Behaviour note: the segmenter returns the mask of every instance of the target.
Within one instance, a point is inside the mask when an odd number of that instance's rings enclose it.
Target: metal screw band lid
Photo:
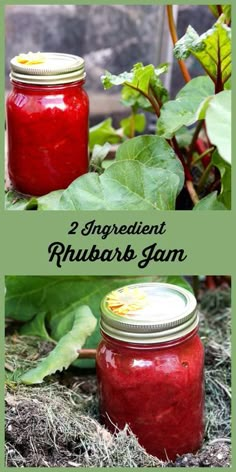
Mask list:
[[[146,283],[125,286],[109,293],[102,301],[101,306],[101,320],[100,324],[102,332],[116,339],[128,342],[139,343],[160,343],[177,339],[186,335],[193,331],[198,325],[197,302],[193,294],[184,288],[172,284],[160,283]]]
[[[15,81],[32,84],[45,85],[52,85],[69,83],[77,81],[84,80],[85,76],[84,59],[78,56],[74,55],[59,53],[29,53],[24,55],[16,56],[11,60],[11,69],[10,78]]]

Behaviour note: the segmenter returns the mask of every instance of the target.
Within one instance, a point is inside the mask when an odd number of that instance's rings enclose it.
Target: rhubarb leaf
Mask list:
[[[184,174],[183,167],[180,161],[176,156],[171,146],[167,143],[165,139],[161,137],[149,135],[143,135],[127,141],[122,144],[118,149],[116,155],[116,161],[132,160],[137,161],[149,167],[154,167],[164,169],[174,173],[179,176],[179,191],[181,190],[184,184]]]
[[[168,64],[162,64],[156,68],[151,64],[145,66],[141,63],[136,63],[133,67],[130,72],[124,72],[118,75],[114,75],[107,71],[105,73],[101,78],[102,84],[103,82],[104,89],[109,89],[113,86],[122,85],[126,85],[131,86],[146,94],[149,92],[150,80],[157,78],[168,70]]]
[[[49,335],[46,328],[45,322],[47,314],[45,311],[43,312],[38,312],[33,319],[26,324],[23,325],[20,330],[20,334],[28,336],[37,336],[41,337],[50,341],[52,341],[52,339]]]
[[[91,151],[92,151],[95,145],[99,145],[103,146],[106,143],[114,144],[119,143],[121,142],[122,138],[117,130],[113,129],[112,122],[111,118],[109,118],[90,128],[89,133],[89,146]]]
[[[175,210],[176,197],[184,185],[184,173],[182,165],[172,149],[162,137],[149,136],[141,136],[128,140],[119,146],[116,161],[107,167],[101,175],[92,171],[80,177],[70,184],[67,189],[40,197],[36,201],[38,210],[135,210]]]
[[[57,190],[43,196],[37,199],[38,205],[38,210],[46,210],[52,208],[55,210],[59,210],[60,208],[60,199],[63,192],[63,190]]]
[[[184,174],[182,165],[171,148],[164,139],[156,136],[140,136],[127,141],[119,146],[116,157],[116,162],[107,168],[104,173],[100,176],[95,173],[90,173],[80,177],[76,180],[62,193],[60,201],[60,209],[65,210],[144,210],[150,209],[163,210],[170,210],[175,208],[175,204],[176,196],[183,187],[184,179]]]
[[[188,58],[192,54],[201,64],[204,69],[215,84],[219,81],[223,84],[228,80],[231,75],[231,28],[225,24],[225,16],[223,13],[213,26],[205,33],[200,36],[198,34],[191,26],[188,27],[186,33],[176,44],[174,50],[175,57],[179,60]]]
[[[169,282],[167,277],[110,277],[50,276],[5,276],[6,285],[5,316],[21,322],[24,328],[24,334],[31,335],[36,335],[48,340],[49,337],[56,341],[58,341],[72,329],[78,309],[82,305],[88,305],[98,319],[100,316],[100,304],[103,298],[108,292],[126,285],[151,281],[156,281]],[[95,348],[100,340],[100,336],[99,325],[87,340],[85,346],[87,348]],[[76,360],[76,365],[87,367],[94,365],[94,361],[86,359]],[[182,278],[179,276],[177,283],[181,285]],[[47,313],[44,319],[44,313]]]
[[[57,190],[45,195],[41,197],[33,197],[29,198],[21,197],[21,195],[14,191],[7,192],[5,199],[5,206],[7,210],[51,210],[49,209],[58,210],[59,208],[59,203],[63,190]]]
[[[189,147],[193,138],[194,128],[187,128],[186,126],[182,126],[176,133],[175,136],[178,143],[179,147],[184,149]]]
[[[30,200],[26,198],[14,191],[11,190],[6,193],[5,198],[5,206],[6,210],[36,210],[38,206],[38,203],[36,198],[31,198]]]
[[[112,86],[123,85],[122,96],[122,103],[127,106],[132,106],[136,111],[139,107],[151,111],[153,111],[152,107],[147,99],[151,89],[159,102],[164,103],[168,97],[168,93],[159,77],[162,74],[168,70],[168,64],[162,64],[156,68],[151,64],[145,66],[141,63],[136,63],[130,72],[124,72],[118,75],[114,75],[107,71],[105,73],[101,78],[104,88],[109,90]]]
[[[103,165],[102,165],[104,160],[107,156],[110,151],[111,147],[110,143],[106,143],[102,146],[96,144],[93,149],[93,150],[89,165],[90,171],[94,171],[99,173],[100,175],[104,170]]]
[[[184,126],[192,125],[198,118],[198,109],[203,101],[214,93],[214,87],[212,82],[208,77],[200,76],[193,79],[183,87],[177,95],[175,100],[172,100],[165,103],[161,109],[161,113],[157,125],[157,134],[165,138],[172,138],[175,133]]]
[[[100,316],[100,304],[104,296],[110,291],[128,284],[149,281],[150,277],[131,278],[125,277],[95,277],[63,276],[6,276],[6,285],[5,314],[7,318],[11,318],[24,323],[24,334],[31,335],[36,335],[48,340],[49,337],[56,341],[58,341],[71,330],[79,307],[84,304],[88,305],[98,319]],[[86,342],[85,347],[90,348],[95,348],[100,340],[100,333],[98,325],[96,329]],[[38,313],[47,313],[45,320],[46,328],[39,327],[39,322]],[[75,362],[84,367],[94,365],[94,361],[83,359]]]
[[[96,348],[100,340],[100,331],[94,320],[90,310],[94,313],[96,318],[100,318],[100,306],[102,299],[108,292],[129,284],[149,282],[160,282],[173,283],[184,287],[191,291],[191,287],[186,280],[179,276],[143,277],[95,277],[63,276],[5,276],[6,285],[5,316],[22,322],[21,334],[29,336],[39,336],[46,340],[52,340],[59,341],[58,345],[49,358],[38,365],[38,370],[28,374],[23,378],[26,383],[39,382],[44,376],[67,367],[71,362],[81,367],[89,367],[94,366],[94,360],[84,359],[77,359],[77,351],[85,342],[85,348]]]
[[[226,90],[214,96],[209,102],[205,115],[207,132],[210,140],[213,144],[217,146],[219,153],[226,162],[231,163],[231,91]]]
[[[60,209],[65,210],[146,210],[150,209],[161,210],[170,210],[175,208],[175,202],[180,186],[180,181],[179,176],[168,170],[157,168],[150,168],[139,162],[135,162],[131,160],[113,163],[100,177],[95,173],[86,174],[73,182],[63,193],[60,200]]]
[[[224,160],[222,158],[216,150],[213,154],[212,159],[212,164],[218,168],[220,172],[221,176],[221,192],[218,198],[219,202],[220,200],[229,210],[231,207],[231,165],[229,164]]]
[[[122,86],[121,95],[121,102],[124,106],[129,107],[131,107],[136,113],[139,109],[153,113],[155,113],[155,112],[151,105],[149,101],[142,93],[137,90],[134,89],[127,85]]]
[[[224,204],[220,201],[219,200],[217,196],[217,192],[216,191],[211,193],[202,199],[194,206],[193,210],[197,211],[202,210],[227,210],[227,209]]]
[[[77,311],[75,315],[73,325],[70,331],[62,337],[56,346],[47,357],[40,361],[37,367],[34,368],[25,373],[21,378],[22,382],[29,385],[41,383],[46,376],[53,374],[58,371],[61,371],[68,368],[78,357],[78,351],[85,343],[88,337],[92,334],[96,327],[97,321],[88,306],[84,305],[77,308]]]
[[[184,173],[182,165],[169,144],[162,137],[147,135],[134,138],[126,141],[119,146],[115,162],[105,169],[102,175],[92,172],[83,175],[70,184],[68,188],[63,191],[53,192],[37,199],[37,206],[38,210],[122,210],[175,210],[176,197],[184,185]]]

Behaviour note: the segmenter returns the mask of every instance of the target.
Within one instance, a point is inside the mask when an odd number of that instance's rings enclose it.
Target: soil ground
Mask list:
[[[231,425],[230,415],[231,395],[230,391],[231,381],[230,334],[231,315],[230,310],[230,290],[218,290],[204,293],[201,302],[201,313],[200,333],[205,346],[206,423],[204,446],[195,454],[187,454],[177,458],[176,462],[162,462],[147,453],[138,443],[134,435],[127,428],[112,436],[99,422],[96,379],[95,372],[72,368],[62,374],[58,374],[39,386],[27,387],[17,382],[22,371],[36,364],[39,357],[43,356],[53,347],[48,343],[42,342],[35,338],[28,338],[14,334],[9,334],[6,339],[6,368],[7,372],[6,389],[6,465],[16,467],[51,467],[55,466],[68,467],[229,467],[231,463],[230,443]]]

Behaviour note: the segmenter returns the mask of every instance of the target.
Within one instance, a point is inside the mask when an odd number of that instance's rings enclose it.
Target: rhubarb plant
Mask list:
[[[41,383],[45,377],[68,368],[70,364],[81,367],[93,367],[95,361],[87,358],[79,359],[79,351],[83,346],[87,349],[96,349],[101,338],[98,320],[100,316],[100,306],[102,299],[108,292],[123,286],[139,282],[147,282],[154,281],[172,283],[186,288],[191,291],[191,287],[185,279],[179,276],[145,277],[89,277],[67,276],[6,276],[6,293],[5,316],[18,324],[18,330],[17,335],[36,336],[48,341],[52,341],[55,346],[49,354],[41,360],[35,368],[22,374],[20,379],[23,383],[30,384]],[[15,379],[19,377],[15,371]]]
[[[117,75],[106,71],[101,78],[105,90],[119,86],[121,90],[121,103],[130,110],[130,114],[120,122],[120,127],[115,130],[110,117],[90,129],[90,172],[76,179],[66,190],[60,190],[39,198],[22,198],[13,191],[8,192],[6,198],[6,208],[10,210],[147,210],[171,210],[184,208],[198,210],[226,210],[231,208],[231,40],[231,10],[229,5],[213,5],[209,7],[216,19],[211,28],[200,36],[190,25],[182,38],[178,39],[171,4],[166,7],[170,32],[174,44],[173,53],[177,60],[186,83],[179,91],[174,99],[170,100],[168,91],[163,84],[162,77],[168,70],[168,64],[152,65],[135,64],[130,71],[124,71]],[[202,75],[192,79],[184,62],[190,55],[202,65]],[[146,117],[149,112],[156,118],[156,133],[152,135],[148,134],[146,128]],[[113,160],[106,159],[115,148],[116,152]]]

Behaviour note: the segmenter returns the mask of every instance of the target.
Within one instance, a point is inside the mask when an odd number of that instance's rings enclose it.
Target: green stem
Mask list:
[[[137,87],[136,87],[128,82],[125,82],[125,86],[126,85],[142,94],[144,97],[148,99],[148,100],[151,104],[158,118],[160,115],[160,108],[153,94],[152,93],[148,94],[147,94],[141,90]]]
[[[188,180],[186,182],[186,187],[190,196],[191,199],[194,205],[195,205],[199,202],[199,198],[197,193],[195,189],[192,181]]]
[[[204,171],[199,181],[198,188],[198,192],[201,192],[205,184],[211,170],[212,166],[212,162],[210,162]]]
[[[213,146],[207,149],[192,162],[192,165],[194,165],[198,162],[204,157],[208,154],[210,154],[213,150],[214,152],[215,147]]]
[[[158,118],[160,115],[160,105],[157,98],[156,97],[153,92],[152,88],[150,87],[148,96],[149,98],[149,100],[153,107]]]
[[[130,124],[131,124],[130,129],[130,136],[129,136],[131,140],[135,135],[135,116],[133,108],[132,109],[131,113],[131,117]]]
[[[162,103],[156,95],[152,86],[150,86],[150,90],[153,97],[154,97],[158,104],[159,108],[163,107],[162,106]]]

